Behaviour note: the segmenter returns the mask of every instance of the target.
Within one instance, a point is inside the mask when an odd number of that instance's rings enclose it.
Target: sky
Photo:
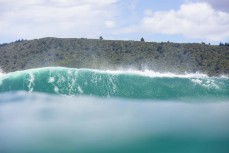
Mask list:
[[[139,40],[142,36],[146,41],[163,42],[161,41],[180,42],[203,42],[215,44],[222,42],[229,42],[229,0],[25,0],[21,1],[17,0],[0,0],[0,43],[5,43],[14,41],[20,39],[35,39],[45,37],[74,38],[92,38],[98,39],[101,35],[104,39],[115,40]]]

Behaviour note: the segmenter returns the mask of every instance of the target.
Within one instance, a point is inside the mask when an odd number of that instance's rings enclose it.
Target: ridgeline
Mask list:
[[[59,38],[41,38],[43,39],[27,40],[22,40],[7,44],[0,44],[0,67],[5,72],[9,72],[26,69],[42,67],[59,66],[77,68],[108,69],[132,68],[137,70],[148,69],[161,72],[173,72],[177,73],[192,72],[200,72],[212,75],[229,75],[229,46],[216,46],[204,44],[192,43],[178,43],[164,42],[160,43],[139,41],[128,41],[106,40],[91,39]]]

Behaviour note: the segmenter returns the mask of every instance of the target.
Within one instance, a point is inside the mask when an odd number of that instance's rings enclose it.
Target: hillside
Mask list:
[[[164,72],[166,71],[179,73],[190,72],[201,72],[213,75],[229,74],[229,46],[214,46],[205,44],[189,43],[185,44],[181,43],[169,43],[171,42],[163,43],[148,42],[134,41],[117,41],[107,40],[64,38],[66,39],[58,38],[44,38],[40,39],[18,41],[13,43],[0,45],[0,65],[4,72],[8,72],[32,68],[53,66],[57,66],[81,68],[111,69],[130,68],[138,69],[140,70],[145,68],[157,71]]]

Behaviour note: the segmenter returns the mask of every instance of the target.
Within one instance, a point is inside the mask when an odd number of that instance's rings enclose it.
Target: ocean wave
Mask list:
[[[119,71],[105,70],[81,69],[58,67],[46,67],[44,68],[30,69],[28,70],[12,72],[7,74],[2,74],[0,77],[0,92],[19,91],[21,90],[31,92],[40,92],[63,95],[90,95],[102,97],[117,97],[134,98],[157,99],[199,98],[208,97],[218,97],[229,98],[229,79],[226,77],[210,77],[202,73],[185,74],[161,73],[148,70],[143,71],[127,70],[117,70]]]

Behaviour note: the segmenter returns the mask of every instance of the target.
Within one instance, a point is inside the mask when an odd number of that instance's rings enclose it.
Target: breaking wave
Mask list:
[[[121,71],[109,71],[85,69],[81,69],[58,67],[46,67],[44,68],[32,69],[5,74],[1,73],[0,76],[0,92],[22,91],[35,92],[39,92],[64,95],[89,95],[103,97],[116,97],[146,99],[163,99],[195,98],[212,97],[225,98],[229,98],[229,79],[226,77],[209,77],[203,74],[192,74],[178,75],[170,73],[159,73],[151,71],[135,71],[131,70]]]

